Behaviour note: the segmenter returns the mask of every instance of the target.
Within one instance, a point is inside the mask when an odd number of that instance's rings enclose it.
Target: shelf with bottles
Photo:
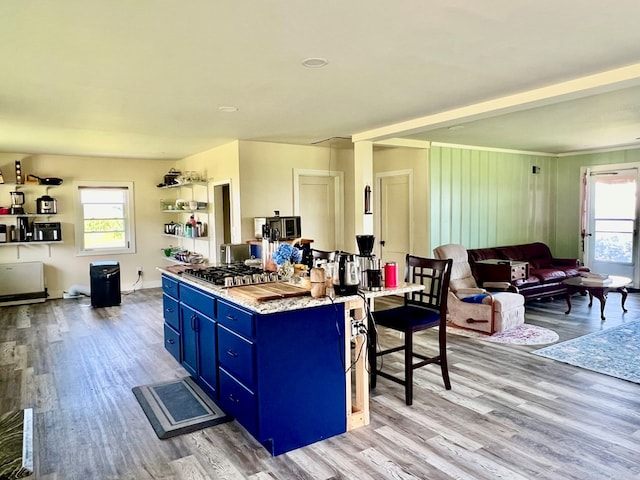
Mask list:
[[[164,236],[166,237],[184,239],[203,240],[207,240],[208,236],[207,235],[195,236],[190,236],[173,234],[169,234],[165,233]]]

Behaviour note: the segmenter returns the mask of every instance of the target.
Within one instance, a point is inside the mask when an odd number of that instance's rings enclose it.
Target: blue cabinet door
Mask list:
[[[182,366],[192,376],[197,376],[198,372],[197,352],[198,332],[198,316],[196,311],[185,305],[180,304],[180,311],[182,352]]]
[[[199,370],[199,383],[208,393],[216,399],[218,395],[218,378],[217,353],[216,323],[211,319],[201,314],[198,314],[198,348]]]

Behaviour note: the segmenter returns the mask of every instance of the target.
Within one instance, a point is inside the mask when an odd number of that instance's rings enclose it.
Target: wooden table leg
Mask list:
[[[623,287],[618,289],[622,296],[621,305],[621,306],[624,313],[627,313],[627,309],[625,307],[625,302],[627,297],[628,291],[626,287]]]
[[[352,313],[354,318],[360,319],[364,318],[365,312],[364,300],[359,299],[345,303],[345,358],[350,366],[345,374],[346,388],[346,401],[347,431],[370,424],[369,397],[369,379],[367,369],[368,348],[366,336],[361,334],[354,337],[355,350],[357,357],[355,362],[351,364],[351,333]],[[352,381],[355,391],[352,388]]]

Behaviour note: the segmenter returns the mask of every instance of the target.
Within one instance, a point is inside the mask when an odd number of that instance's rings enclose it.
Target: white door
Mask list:
[[[410,225],[411,211],[411,176],[408,172],[395,175],[386,175],[378,177],[379,192],[378,205],[380,205],[379,254],[383,263],[390,262],[397,262],[398,266],[399,278],[403,278],[406,254],[411,252],[411,229]]]
[[[588,198],[586,242],[586,264],[593,272],[624,276],[636,280],[635,271],[637,252],[637,242],[636,227],[638,207],[637,189],[638,179],[638,169],[634,168],[590,171],[588,179]]]
[[[299,175],[299,214],[301,218],[302,237],[313,240],[311,247],[315,249],[326,250],[334,250],[338,249],[336,234],[336,194],[334,177],[328,176],[319,176]]]

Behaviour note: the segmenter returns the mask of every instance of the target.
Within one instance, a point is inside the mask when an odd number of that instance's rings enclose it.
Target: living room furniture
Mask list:
[[[588,292],[590,300],[588,306],[592,307],[594,297],[598,298],[600,302],[600,306],[601,320],[605,320],[604,310],[609,290],[614,290],[622,294],[621,304],[623,312],[626,313],[625,304],[628,292],[626,288],[632,281],[630,278],[619,276],[609,276],[607,281],[600,284],[595,282],[588,282],[579,276],[564,280],[563,282],[567,288],[566,297],[568,309],[564,314],[569,314],[572,308],[571,301],[571,295],[577,292]]]
[[[468,259],[474,276],[479,280],[478,263],[485,260],[520,262],[527,262],[529,267],[527,276],[511,282],[525,298],[525,301],[564,296],[567,290],[566,284],[562,283],[565,279],[578,276],[581,271],[588,271],[588,268],[582,267],[579,260],[575,258],[554,258],[547,244],[540,242],[496,247],[472,249],[468,249]]]
[[[377,375],[405,386],[405,403],[412,406],[413,394],[413,370],[429,364],[439,364],[446,390],[451,389],[446,356],[446,324],[447,296],[452,264],[452,260],[440,260],[417,257],[408,254],[406,258],[405,271],[405,282],[415,283],[425,285],[424,291],[405,293],[403,306],[372,313],[375,324],[404,333],[404,341],[402,345],[376,352],[377,341],[371,341],[369,356],[371,363],[371,387],[375,388]],[[415,352],[413,346],[413,333],[439,326],[438,339],[439,346],[437,355],[428,356]],[[404,378],[392,375],[377,368],[377,357],[404,350]],[[414,364],[414,357],[421,360]]]
[[[489,259],[476,262],[476,271],[478,284],[482,285],[486,282],[506,282],[511,283],[528,278],[528,274],[529,266],[528,262],[496,259]]]
[[[524,297],[517,293],[504,291],[493,293],[484,288],[479,288],[473,275],[468,260],[468,253],[464,246],[457,244],[447,244],[434,248],[436,258],[453,260],[451,279],[449,287],[448,310],[448,321],[460,327],[490,334],[503,331],[524,323]],[[507,282],[503,282],[501,286],[505,289],[511,285]],[[495,288],[500,284],[493,284]]]

